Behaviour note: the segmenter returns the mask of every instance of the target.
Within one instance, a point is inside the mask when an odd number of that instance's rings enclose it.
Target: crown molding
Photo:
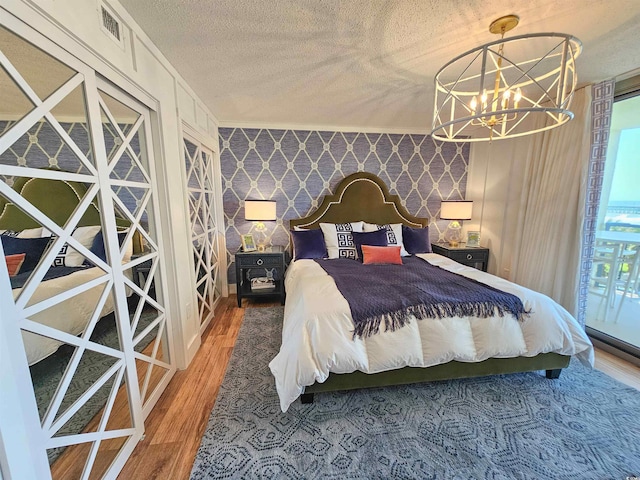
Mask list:
[[[392,134],[428,135],[429,133],[426,128],[423,130],[412,128],[397,128],[378,126],[349,126],[339,125],[317,124],[280,123],[262,122],[240,121],[221,120],[219,124],[219,128],[267,129],[286,130],[321,131],[349,133],[369,133]]]

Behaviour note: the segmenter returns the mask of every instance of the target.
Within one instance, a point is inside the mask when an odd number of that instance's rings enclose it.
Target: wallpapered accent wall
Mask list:
[[[0,155],[0,164],[36,168],[57,168],[69,172],[84,174],[89,173],[87,169],[64,141],[47,121],[43,121],[36,124],[22,137],[18,140],[8,149]],[[93,162],[92,146],[86,122],[60,122],[61,126],[88,160]],[[134,162],[125,162],[125,158],[131,158],[129,153],[125,151],[122,157],[114,167],[111,174],[111,178],[141,182],[147,182],[142,173]],[[117,196],[131,212],[135,212],[143,197],[146,192],[137,188],[119,187],[116,191]],[[103,127],[106,150],[110,160],[122,142],[109,123],[105,123]],[[8,131],[16,122],[9,121],[0,121],[0,136]],[[140,143],[137,133],[132,139],[130,144],[135,154],[140,155]],[[119,124],[120,129],[126,133],[132,125],[126,124]],[[9,185],[13,185],[13,177],[0,176]],[[142,217],[143,224],[146,220],[146,212]]]
[[[272,244],[289,245],[288,220],[306,215],[318,206],[323,196],[332,193],[341,179],[354,172],[365,171],[376,174],[384,180],[393,194],[399,195],[410,214],[431,218],[430,231],[432,241],[440,240],[448,222],[437,220],[442,199],[464,199],[466,192],[469,152],[469,144],[436,142],[427,135],[352,133],[292,130],[221,128],[219,132],[221,168],[223,181],[223,198],[230,283],[235,282],[234,255],[241,243],[239,235],[253,232],[253,224],[244,220],[244,199],[269,199],[277,201],[277,222],[266,222]]]

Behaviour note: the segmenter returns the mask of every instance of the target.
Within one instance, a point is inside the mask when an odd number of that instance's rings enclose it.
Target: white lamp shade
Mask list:
[[[268,200],[245,200],[245,220],[252,221],[276,221],[276,202]]]
[[[462,201],[441,201],[441,209],[440,218],[444,220],[471,220],[472,216],[472,211],[473,201],[460,200]]]

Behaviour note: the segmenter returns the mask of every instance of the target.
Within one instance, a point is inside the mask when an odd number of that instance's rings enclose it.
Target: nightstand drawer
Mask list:
[[[464,251],[456,252],[454,251],[449,253],[449,258],[460,263],[473,262],[479,262],[486,261],[487,256],[487,252],[485,250],[473,251],[466,250]]]
[[[489,258],[489,249],[482,247],[467,247],[463,243],[459,246],[452,246],[442,243],[432,243],[432,247],[433,253],[439,254],[449,258],[459,263],[479,269],[486,272]]]
[[[246,255],[248,256],[240,255],[236,255],[236,261],[238,261],[240,266],[245,267],[277,267],[282,266],[282,255],[271,255],[267,254],[263,255],[259,254]]]

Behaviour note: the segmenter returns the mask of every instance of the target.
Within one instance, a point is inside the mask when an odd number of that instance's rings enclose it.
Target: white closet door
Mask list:
[[[219,243],[222,230],[218,220],[220,189],[216,187],[216,165],[214,152],[193,138],[185,136],[183,141],[189,211],[192,230],[192,241],[194,264],[194,273],[201,331],[206,327],[213,317],[215,307],[222,295],[221,263],[220,252],[225,252]]]
[[[11,231],[0,237],[0,249],[4,255],[28,247],[19,273],[10,278],[8,264],[0,261],[0,336],[10,340],[2,353],[1,391],[10,393],[0,414],[1,458],[10,478],[90,479],[115,476],[143,434],[145,418],[175,371],[165,305],[161,234],[155,188],[149,109],[95,76],[95,72],[27,28],[23,31],[39,48],[0,25],[0,223]],[[25,444],[20,453],[5,444],[10,427]],[[71,210],[65,211],[69,193],[74,196]],[[97,235],[102,235],[102,254],[95,245]],[[145,248],[133,256],[131,250],[134,243]],[[72,269],[73,273],[58,277],[62,269]]]

